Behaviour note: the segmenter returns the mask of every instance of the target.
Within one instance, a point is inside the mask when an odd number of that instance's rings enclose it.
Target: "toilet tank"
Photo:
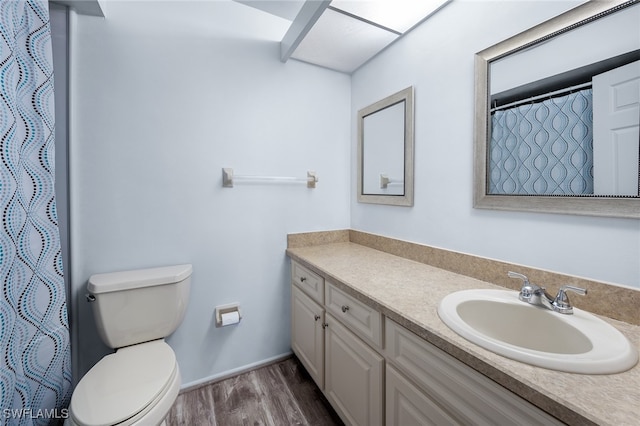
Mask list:
[[[100,337],[110,348],[118,348],[166,337],[173,333],[183,320],[188,302],[192,269],[190,264],[91,275],[87,287],[89,293],[88,298],[92,303],[92,309]]]

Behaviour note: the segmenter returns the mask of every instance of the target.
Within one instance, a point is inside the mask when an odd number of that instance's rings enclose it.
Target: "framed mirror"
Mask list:
[[[611,0],[588,2],[476,54],[475,61],[475,133],[474,208],[530,211],[601,216],[640,218],[640,33],[640,0]]]
[[[357,121],[358,147],[357,202],[405,206],[413,206],[414,136],[414,100],[413,87],[410,86],[358,111]]]

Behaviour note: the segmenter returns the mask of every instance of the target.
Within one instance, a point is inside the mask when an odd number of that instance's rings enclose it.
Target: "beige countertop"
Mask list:
[[[505,289],[490,283],[430,266],[350,242],[342,242],[287,249],[287,254],[293,259],[303,263],[358,299],[378,309],[385,315],[534,404],[570,424],[637,425],[640,417],[640,363],[627,372],[609,375],[585,375],[559,372],[532,366],[500,356],[469,342],[448,328],[438,317],[437,308],[441,299],[448,294],[460,290],[479,288]],[[600,317],[620,331],[640,350],[640,327],[604,317]]]

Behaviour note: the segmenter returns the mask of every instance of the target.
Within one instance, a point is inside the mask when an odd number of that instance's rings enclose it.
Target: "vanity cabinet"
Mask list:
[[[380,425],[395,426],[461,424],[487,425],[506,424],[528,424],[561,425],[558,420],[431,344],[331,282],[294,261],[292,267],[292,349],[323,392],[336,411],[347,425],[372,426]]]
[[[380,354],[382,339],[382,317],[380,313],[343,292],[320,276],[296,262],[292,262],[292,298],[291,343],[292,349],[342,419],[349,425],[370,426],[384,425],[384,359]]]

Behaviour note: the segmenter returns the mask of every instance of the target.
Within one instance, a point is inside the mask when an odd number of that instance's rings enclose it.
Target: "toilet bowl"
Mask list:
[[[160,424],[168,413],[178,394],[181,382],[180,371],[173,350],[162,339],[119,349],[116,353],[105,356],[83,377],[74,391],[70,410],[69,425],[149,425]]]
[[[180,370],[173,350],[163,339],[173,332],[182,321],[188,300],[191,270],[191,264],[177,266],[95,275],[90,278],[88,288],[94,314],[101,338],[116,351],[104,357],[80,380],[73,393],[66,425],[91,426],[161,425],[176,399],[181,385]]]

